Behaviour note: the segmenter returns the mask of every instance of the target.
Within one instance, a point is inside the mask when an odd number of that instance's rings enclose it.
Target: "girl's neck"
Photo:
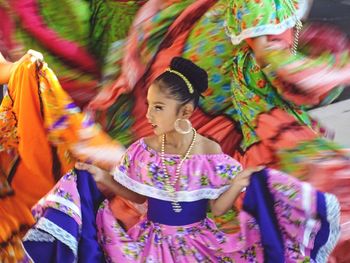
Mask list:
[[[175,131],[164,134],[166,135],[165,136],[165,147],[166,149],[169,148],[177,152],[178,152],[182,153],[185,147],[187,149],[190,144],[191,144],[193,137],[193,131],[187,134],[180,134]],[[159,139],[160,141],[161,144],[162,137],[161,135]]]

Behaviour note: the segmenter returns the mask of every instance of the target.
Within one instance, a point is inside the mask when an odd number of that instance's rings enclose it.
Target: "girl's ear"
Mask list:
[[[188,103],[184,105],[183,105],[180,110],[180,117],[185,119],[189,119],[193,113],[194,111],[194,107],[192,103]]]

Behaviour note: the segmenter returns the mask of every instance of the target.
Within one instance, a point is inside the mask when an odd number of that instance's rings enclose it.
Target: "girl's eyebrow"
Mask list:
[[[165,103],[157,101],[156,101],[152,103],[155,104],[165,105]]]

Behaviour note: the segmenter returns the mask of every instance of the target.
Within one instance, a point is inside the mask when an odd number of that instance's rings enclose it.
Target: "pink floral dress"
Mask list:
[[[130,147],[124,157],[122,162],[114,171],[115,180],[133,191],[148,197],[148,212],[140,222],[127,231],[117,221],[109,208],[109,202],[105,200],[98,211],[96,220],[97,224],[99,241],[109,262],[263,262],[266,257],[263,250],[267,240],[262,240],[263,235],[257,218],[253,216],[253,206],[245,205],[250,212],[243,211],[239,214],[240,226],[240,232],[233,234],[226,234],[218,229],[213,221],[206,216],[207,205],[201,205],[211,199],[216,199],[230,187],[230,182],[241,169],[241,165],[235,160],[224,154],[193,155],[184,162],[177,188],[177,200],[181,203],[183,210],[179,213],[173,212],[171,205],[172,197],[165,189],[165,180],[164,173],[161,167],[160,155],[146,145],[142,138]],[[258,174],[256,176],[265,177],[267,189],[274,200],[274,204],[268,204],[273,208],[283,246],[283,257],[288,262],[307,262],[311,261],[312,252],[315,248],[315,241],[317,234],[322,228],[322,221],[319,217],[317,193],[309,184],[300,182],[295,179],[277,171],[268,169],[263,176]],[[324,261],[337,238],[339,227],[334,219],[332,230],[327,241],[318,251],[318,259],[323,258],[320,262]],[[166,154],[166,161],[169,174],[175,174],[175,170],[180,158],[176,155]],[[325,198],[328,205],[328,214],[338,215],[337,202],[334,196],[326,194]],[[247,192],[248,198],[252,195]]]

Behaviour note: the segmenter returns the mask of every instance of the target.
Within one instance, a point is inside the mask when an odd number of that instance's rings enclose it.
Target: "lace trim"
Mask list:
[[[35,229],[30,229],[23,238],[23,241],[28,241],[45,242],[54,242],[55,240],[55,238],[49,234],[41,231],[38,229],[33,228]]]
[[[133,191],[142,195],[162,200],[167,201],[173,201],[173,198],[167,191],[159,189],[155,187],[144,184],[132,179],[126,175],[117,168],[116,168],[113,174],[114,179],[125,187]],[[216,199],[231,186],[227,185],[217,189],[208,188],[204,188],[196,190],[190,191],[177,191],[176,197],[176,201],[182,202],[186,202],[197,201],[203,199]]]
[[[76,239],[69,233],[65,230],[60,227],[46,218],[42,217],[44,218],[40,218],[35,227],[48,233],[53,236],[53,237],[66,245],[72,250],[73,254],[74,254],[76,258],[78,254],[78,243]]]
[[[297,17],[298,16],[293,16],[289,18],[278,24],[268,24],[255,27],[244,30],[238,35],[234,35],[230,30],[228,26],[226,21],[224,22],[224,26],[226,34],[231,40],[232,44],[237,45],[247,38],[251,38],[266,35],[277,35],[282,33],[287,30],[287,29],[292,28],[296,25]]]
[[[316,257],[316,262],[320,263],[327,262],[327,260],[330,254],[336,245],[337,242],[340,236],[340,208],[339,203],[337,199],[334,195],[326,193],[325,194],[326,205],[327,211],[327,220],[329,221],[330,225],[330,231],[328,240],[325,245],[322,246],[319,251]]]
[[[311,238],[311,234],[316,224],[316,220],[311,216],[312,207],[311,203],[312,197],[311,195],[312,191],[311,185],[308,183],[302,183],[302,201],[303,209],[305,213],[306,221],[303,239],[303,241],[301,245],[301,251],[305,256],[305,246],[308,246]]]
[[[69,208],[75,213],[79,216],[80,220],[81,218],[81,211],[79,207],[71,201],[68,200],[59,196],[53,194],[49,194],[49,195],[42,199],[38,202],[40,205],[44,207],[45,206],[45,202],[50,201],[58,203],[63,205]]]
[[[289,18],[278,24],[268,24],[255,27],[244,30],[238,35],[232,34],[229,29],[225,20],[224,26],[227,36],[230,37],[232,44],[236,45],[243,41],[244,39],[256,37],[266,35],[277,35],[282,33],[288,29],[292,28],[296,25],[296,21],[302,19],[306,13],[308,9],[308,0],[299,0],[299,7],[295,15]]]

